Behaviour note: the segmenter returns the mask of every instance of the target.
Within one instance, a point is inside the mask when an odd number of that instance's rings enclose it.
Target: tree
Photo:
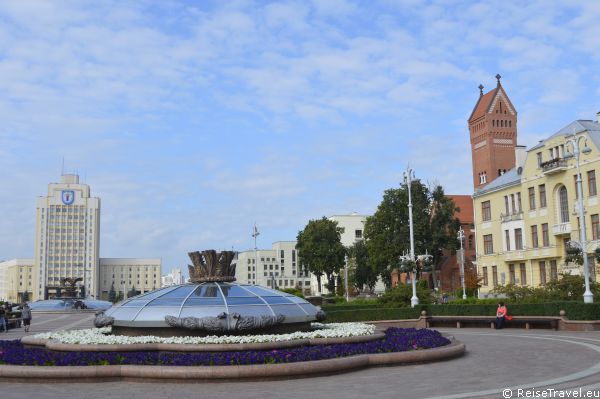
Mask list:
[[[113,303],[116,303],[117,301],[117,297],[116,292],[114,286],[114,281],[111,285],[108,296],[108,300]]]
[[[351,261],[354,265],[354,269],[350,280],[352,284],[357,290],[362,291],[366,285],[370,292],[373,290],[377,281],[378,275],[374,268],[370,265],[367,246],[364,240],[360,240],[348,249],[348,255]]]
[[[408,197],[407,185],[403,184],[399,189],[389,189],[384,192],[383,198],[375,213],[366,220],[364,233],[370,262],[377,274],[381,276],[387,287],[391,287],[391,271],[400,267],[400,256],[410,253]],[[418,180],[413,180],[411,192],[413,208],[413,223],[415,254],[424,254],[426,250],[431,254],[430,209],[430,198],[428,188]]]
[[[456,239],[456,235],[460,227],[460,221],[455,215],[459,210],[452,199],[445,196],[443,188],[438,185],[434,189],[431,195],[432,204],[431,211],[430,227],[431,235],[431,243],[432,247],[431,252],[433,259],[432,273],[434,288],[437,288],[436,266],[443,255],[443,250],[447,250],[454,251],[460,247],[460,242]]]
[[[388,288],[391,284],[391,270],[400,268],[400,257],[410,253],[410,235],[408,201],[408,189],[407,184],[403,184],[397,189],[389,189],[384,192],[383,198],[374,215],[367,218],[365,225],[365,236],[371,266],[381,277]],[[413,209],[413,231],[415,256],[428,253],[434,257],[433,261],[434,265],[442,255],[442,249],[455,248],[459,244],[456,240],[456,233],[460,225],[458,219],[454,216],[457,209],[451,198],[446,197],[441,186],[434,187],[432,191],[419,180],[413,180],[411,188],[411,193]]]
[[[22,295],[22,302],[26,302],[29,301],[29,294],[26,290]]]
[[[327,279],[327,288],[330,292],[334,292],[335,284],[335,275],[344,265],[344,259],[346,251],[345,247],[341,243],[341,231],[336,222],[323,217],[317,220],[310,220],[306,227],[298,233],[296,247],[298,254],[300,265],[306,270],[314,274],[317,278],[319,292],[321,292],[321,278],[324,274]]]
[[[130,290],[127,295],[128,298],[132,297],[137,295],[136,288],[135,290],[135,285],[132,285],[131,289]]]

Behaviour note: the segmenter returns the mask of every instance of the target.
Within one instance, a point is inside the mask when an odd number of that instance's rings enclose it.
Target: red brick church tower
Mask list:
[[[475,189],[480,189],[502,174],[515,167],[515,150],[517,138],[517,113],[500,82],[501,75],[496,75],[497,85],[494,89],[484,94],[483,85],[479,85],[480,93],[479,98],[468,121],[472,153],[473,183]]]

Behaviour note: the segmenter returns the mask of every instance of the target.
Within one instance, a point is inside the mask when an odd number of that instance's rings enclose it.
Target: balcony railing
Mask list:
[[[552,230],[554,235],[561,235],[570,234],[571,232],[571,225],[569,222],[565,223],[553,224]]]
[[[556,173],[561,172],[567,169],[567,160],[564,158],[557,158],[541,163],[540,166],[542,169],[544,174],[552,174]]]
[[[511,221],[522,220],[523,218],[523,212],[521,211],[519,212],[515,212],[506,214],[502,213],[501,212],[500,218],[502,223],[510,222]]]

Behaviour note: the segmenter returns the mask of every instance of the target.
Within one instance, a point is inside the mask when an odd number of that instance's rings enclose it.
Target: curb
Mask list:
[[[265,380],[286,378],[339,373],[374,366],[399,365],[430,362],[449,359],[464,355],[466,347],[463,342],[455,341],[449,345],[437,348],[404,352],[357,355],[349,357],[296,363],[250,365],[228,366],[159,366],[137,365],[83,366],[22,366],[0,365],[0,380],[17,380],[31,382],[45,382],[49,380],[65,382],[80,381],[96,382],[107,379],[112,380],[134,380],[144,382],[159,380],[163,382],[174,381],[198,382],[209,381]]]

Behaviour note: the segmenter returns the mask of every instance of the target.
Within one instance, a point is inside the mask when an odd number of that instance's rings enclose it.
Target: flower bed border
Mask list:
[[[224,344],[174,344],[158,343],[136,344],[69,344],[50,339],[41,339],[30,336],[23,337],[21,341],[24,345],[43,346],[50,350],[57,351],[100,352],[158,351],[183,352],[216,352],[231,351],[264,350],[296,347],[306,345],[323,345],[357,343],[372,341],[385,338],[385,333],[381,331],[375,331],[375,334],[357,336],[302,339],[256,343]]]
[[[272,364],[217,366],[160,366],[138,365],[76,366],[30,366],[0,365],[0,380],[11,380],[34,382],[58,381],[63,382],[81,381],[95,382],[106,380],[129,380],[145,382],[157,381],[166,382],[176,382],[180,381],[191,382],[255,380],[264,380],[332,374],[375,366],[414,364],[445,360],[464,355],[466,347],[462,342],[457,341],[452,337],[446,337],[451,340],[451,344],[437,348],[391,353],[365,354],[341,358],[303,362]]]

